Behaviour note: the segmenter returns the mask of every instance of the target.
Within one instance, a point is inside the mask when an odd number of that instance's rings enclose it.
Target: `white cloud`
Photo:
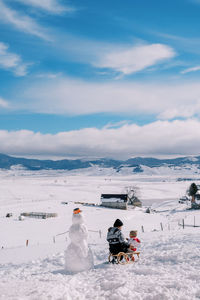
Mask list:
[[[21,58],[19,55],[12,53],[8,51],[8,46],[5,44],[1,42],[0,43],[0,68],[11,71],[17,76],[25,76],[27,73],[28,64],[23,63]]]
[[[42,113],[74,115],[80,115],[98,113],[107,113],[124,114],[132,116],[137,114],[150,115],[156,115],[160,118],[165,119],[170,119],[180,117],[190,117],[200,114],[200,85],[199,81],[193,82],[168,82],[164,83],[158,82],[154,83],[136,82],[123,83],[125,82],[103,83],[86,82],[79,80],[74,80],[62,77],[46,80],[41,78],[28,86],[21,87],[22,92],[18,89],[17,96],[16,109],[21,109],[33,112]],[[15,98],[16,91],[13,91],[13,95],[10,95],[10,98]]]
[[[165,43],[169,44],[182,53],[182,51],[191,53],[199,55],[200,53],[200,38],[198,37],[186,37],[170,34],[163,33],[157,32],[150,30],[149,33],[154,35],[163,40],[163,38],[166,42]],[[182,60],[182,65],[186,65],[187,67],[187,63],[183,61]],[[200,2],[200,0],[199,0],[199,4]]]
[[[121,121],[114,123],[112,123],[110,122],[103,127],[105,129],[109,129],[122,127],[123,125],[127,125],[129,122],[130,124],[130,122],[126,120],[127,121],[123,120],[125,121]]]
[[[149,45],[138,45],[127,49],[111,51],[111,52],[104,54],[95,62],[93,63],[95,67],[105,68],[109,68],[122,73],[126,75],[140,71],[165,61],[166,60],[172,58],[176,55],[175,51],[170,47],[162,44],[151,44]]]
[[[174,119],[178,117],[187,118],[197,115],[199,116],[200,106],[200,100],[197,101],[183,105],[175,106],[171,108],[167,109],[159,114],[158,118],[161,119],[167,120],[172,119]]]
[[[21,14],[5,5],[2,0],[0,0],[0,21],[10,24],[19,30],[36,36],[43,39],[47,40],[51,40],[47,33],[46,34],[45,29],[40,26],[35,20],[28,16]]]
[[[50,134],[43,134],[25,130],[11,132],[0,130],[0,152],[16,155],[40,155],[65,156],[65,155],[79,157],[110,157],[123,158],[135,155],[192,155],[199,154],[200,144],[200,122],[196,120],[188,120],[186,121],[175,121],[171,122],[163,121],[158,121],[144,126],[140,126],[133,124],[129,125],[125,125],[119,128],[105,128],[101,129],[93,128],[88,128],[74,131],[62,132],[54,135]]]
[[[54,73],[48,72],[50,73],[39,73],[35,75],[37,79],[38,78],[44,78],[55,79],[61,76],[62,75],[61,71],[60,73]]]
[[[200,66],[196,66],[194,67],[188,68],[182,71],[181,70],[181,74],[185,74],[191,72],[195,72],[200,70]]]
[[[9,106],[9,102],[4,99],[0,97],[0,107],[3,108],[8,108]]]
[[[58,51],[69,60],[89,64],[98,69],[95,70],[98,75],[112,75],[115,79],[119,79],[126,75],[138,72],[144,70],[151,71],[155,70],[162,65],[162,68],[172,68],[183,63],[172,60],[176,55],[175,51],[172,47],[162,44],[148,44],[144,41],[140,40],[140,45],[138,40],[133,42],[132,44],[117,44],[105,42],[97,40],[89,40],[85,38],[78,37],[65,33],[65,35],[57,35],[55,38],[56,42],[55,47],[59,46]]]
[[[25,5],[27,5],[35,7],[39,9],[41,9],[50,13],[54,14],[58,14],[64,12],[70,12],[74,11],[74,8],[71,7],[66,5],[61,5],[60,1],[58,0],[15,0],[15,1],[23,3]]]

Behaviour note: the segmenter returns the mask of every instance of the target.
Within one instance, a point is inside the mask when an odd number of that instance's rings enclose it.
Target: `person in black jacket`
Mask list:
[[[130,245],[129,244],[125,239],[121,231],[123,224],[121,220],[117,219],[116,220],[114,223],[113,227],[110,227],[108,230],[107,236],[107,240],[109,244],[109,248],[110,252],[111,253],[115,255],[119,253],[120,252],[127,252]]]

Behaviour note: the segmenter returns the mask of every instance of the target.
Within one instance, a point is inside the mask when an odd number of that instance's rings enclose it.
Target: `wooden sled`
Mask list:
[[[130,263],[135,262],[135,256],[136,254],[137,258],[139,258],[140,252],[137,251],[133,252],[129,252],[125,253],[123,252],[119,252],[119,253],[115,255],[111,253],[109,255],[108,259],[109,263],[114,263],[124,265]]]

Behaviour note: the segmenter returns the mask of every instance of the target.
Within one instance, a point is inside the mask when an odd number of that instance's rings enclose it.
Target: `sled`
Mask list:
[[[134,252],[126,252],[128,253],[121,252],[117,253],[119,254],[114,254],[110,253],[108,259],[109,263],[114,263],[124,265],[126,264],[135,262],[135,257],[136,255],[138,259],[139,258],[140,252],[136,251]]]

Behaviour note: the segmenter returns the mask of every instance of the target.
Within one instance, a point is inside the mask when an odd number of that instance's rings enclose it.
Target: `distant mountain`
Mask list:
[[[141,165],[143,165],[151,167],[158,167],[164,165],[179,166],[187,164],[199,164],[200,162],[200,156],[196,156],[198,157],[182,157],[171,159],[159,159],[148,157],[144,158],[140,157],[132,158],[126,161],[130,166]]]
[[[145,166],[150,168],[169,167],[182,167],[186,168],[195,165],[196,168],[200,169],[200,156],[192,157],[182,157],[171,159],[160,159],[148,157],[138,157],[129,159],[124,161],[120,160],[109,159],[105,159],[89,160],[87,161],[79,159],[74,160],[66,159],[54,161],[52,160],[47,160],[31,159],[12,157],[4,154],[0,154],[0,169],[9,169],[15,166],[19,166],[28,170],[73,170],[87,168],[94,166],[101,168],[113,168],[116,172],[120,172],[123,169],[131,168],[134,173],[142,173]]]
[[[71,160],[67,159],[54,161],[52,160],[45,160],[31,159],[12,157],[4,154],[0,154],[0,168],[3,169],[9,169],[14,166],[20,166],[29,170],[42,170],[44,169],[49,170],[47,169],[56,170],[71,170],[83,168],[88,168],[92,166],[93,165],[97,165],[104,168],[112,167],[117,168],[115,167],[119,167],[122,162],[115,160],[111,160],[103,159],[92,161],[87,161],[78,159],[76,160]]]

